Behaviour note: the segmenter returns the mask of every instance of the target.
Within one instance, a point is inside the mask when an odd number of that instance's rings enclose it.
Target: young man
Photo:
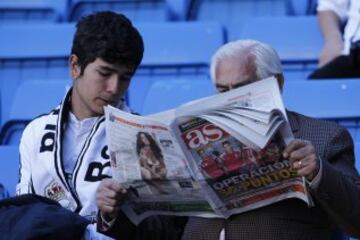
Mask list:
[[[346,232],[360,237],[360,177],[354,166],[354,153],[353,144],[350,134],[343,128],[334,123],[313,119],[288,110],[287,114],[291,128],[296,139],[289,144],[282,153],[284,158],[288,158],[293,168],[301,176],[305,177],[309,185],[310,194],[315,202],[315,206],[310,208],[300,200],[294,199],[288,199],[271,205],[235,215],[227,219],[190,217],[185,229],[183,239],[272,239],[277,240],[300,239],[331,239],[333,230],[337,227]],[[211,67],[211,75],[218,92],[223,92],[245,84],[273,76],[277,78],[281,89],[284,81],[279,57],[275,51],[268,45],[252,40],[240,40],[235,42],[230,42],[219,49],[212,58]]]
[[[96,222],[98,211],[96,203],[96,192],[102,180],[110,177],[110,159],[105,139],[104,112],[103,107],[109,104],[115,107],[124,108],[122,98],[129,85],[131,79],[142,59],[144,49],[142,37],[125,16],[111,12],[100,12],[81,19],[78,23],[69,60],[70,71],[73,81],[73,85],[64,98],[60,105],[49,113],[33,120],[25,129],[20,144],[20,181],[17,187],[17,194],[35,193],[57,201],[65,208],[78,213],[92,222]],[[95,234],[98,238],[94,225],[90,225],[88,234]],[[116,197],[121,198],[126,190],[122,189]],[[119,184],[110,181],[112,187],[121,188]],[[104,184],[99,187],[106,190],[108,185]],[[106,212],[102,215],[106,216]]]

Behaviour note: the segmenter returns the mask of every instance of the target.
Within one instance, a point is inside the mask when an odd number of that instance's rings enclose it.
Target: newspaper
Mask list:
[[[105,108],[107,138],[111,159],[113,178],[128,188],[129,198],[122,208],[132,222],[137,224],[150,215],[159,214],[224,218],[289,198],[298,198],[311,205],[311,200],[307,191],[304,178],[299,176],[291,167],[288,159],[283,158],[282,153],[285,147],[293,138],[276,79],[272,77],[223,93],[191,102],[172,110],[148,116],[133,115],[109,106]]]

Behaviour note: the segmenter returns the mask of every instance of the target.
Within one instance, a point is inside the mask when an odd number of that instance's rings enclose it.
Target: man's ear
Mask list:
[[[283,88],[284,82],[284,77],[282,73],[277,73],[279,74],[275,74],[275,78],[277,79],[279,86],[281,93]]]
[[[70,73],[73,80],[77,79],[81,74],[81,70],[80,66],[78,62],[78,57],[74,54],[72,54],[69,58]]]

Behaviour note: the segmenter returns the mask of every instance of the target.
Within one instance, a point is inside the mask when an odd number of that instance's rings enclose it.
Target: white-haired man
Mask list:
[[[278,240],[285,239],[330,239],[334,229],[339,228],[350,234],[360,236],[360,177],[354,166],[354,152],[352,139],[347,130],[333,123],[313,119],[294,112],[287,111],[288,118],[295,138],[285,149],[283,153],[284,157],[288,157],[293,167],[299,175],[304,176],[309,184],[310,192],[315,202],[315,206],[310,208],[300,200],[294,199],[289,199],[261,208],[233,216],[228,219],[211,219],[195,217],[190,218],[185,228],[183,239],[274,239]],[[277,78],[280,88],[282,88],[284,79],[279,58],[274,49],[263,43],[251,40],[242,40],[234,42],[230,42],[219,49],[212,58],[211,67],[211,76],[219,93],[256,81],[272,76]]]

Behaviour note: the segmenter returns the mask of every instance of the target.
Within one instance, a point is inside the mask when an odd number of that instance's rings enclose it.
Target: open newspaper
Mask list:
[[[289,198],[298,198],[310,205],[311,201],[307,192],[304,178],[297,175],[296,171],[292,170],[288,159],[283,159],[282,152],[285,147],[293,138],[282,101],[276,78],[268,78],[227,92],[190,102],[176,109],[149,116],[133,115],[111,107],[106,107],[106,131],[113,173],[113,177],[128,188],[129,199],[123,206],[123,210],[136,225],[149,215],[164,214],[209,217],[227,217]]]

